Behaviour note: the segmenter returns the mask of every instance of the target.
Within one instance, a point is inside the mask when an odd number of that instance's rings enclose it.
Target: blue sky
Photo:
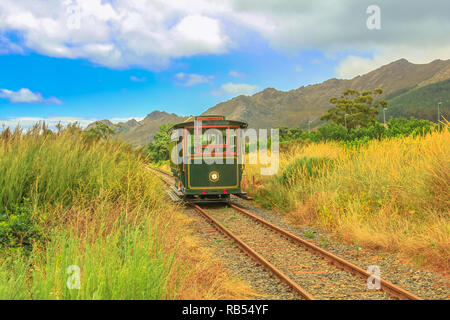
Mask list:
[[[241,94],[249,95],[268,87],[284,90],[295,89],[303,85],[318,83],[333,77],[348,78],[364,73],[402,57],[417,63],[426,63],[438,58],[450,59],[449,23],[442,11],[449,8],[446,1],[437,1],[435,6],[396,4],[386,1],[379,1],[381,28],[369,29],[367,19],[377,13],[369,10],[370,1],[344,1],[338,5],[326,0],[301,2],[284,0],[257,2],[251,0],[233,1],[212,1],[196,0],[188,3],[176,0],[170,3],[154,0],[131,1],[71,0],[60,1],[22,0],[17,1],[3,0],[0,6],[0,48],[0,124],[13,126],[19,122],[26,126],[37,120],[46,119],[53,123],[60,120],[66,122],[77,120],[84,125],[98,119],[112,119],[117,122],[132,118],[141,118],[154,110],[162,110],[183,115],[198,114],[220,102]],[[415,36],[405,37],[405,30],[414,32]],[[423,18],[424,9],[429,17]]]
[[[333,68],[337,62],[327,59],[319,52],[312,51],[292,56],[277,52],[268,48],[261,48],[256,55],[251,51],[236,51],[221,55],[212,55],[178,59],[166,70],[157,72],[136,68],[118,70],[96,65],[84,59],[72,59],[47,57],[35,53],[6,55],[0,56],[0,67],[2,71],[0,78],[0,87],[15,91],[27,87],[33,92],[40,92],[44,98],[54,96],[63,103],[18,103],[12,104],[6,99],[0,99],[0,108],[2,116],[11,117],[54,117],[67,116],[91,118],[116,118],[141,117],[157,109],[184,115],[200,113],[219,102],[226,100],[234,96],[233,92],[220,91],[221,85],[228,83],[247,83],[256,88],[248,92],[258,91],[270,86],[282,90],[288,90],[312,83],[320,82],[336,75]],[[185,81],[176,76],[181,73],[202,75],[209,78],[202,83],[186,85]]]

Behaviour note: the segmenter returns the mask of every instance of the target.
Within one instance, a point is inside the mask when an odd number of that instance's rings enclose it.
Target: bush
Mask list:
[[[170,138],[169,130],[174,124],[166,124],[160,126],[159,131],[155,135],[152,142],[149,143],[143,150],[144,155],[150,158],[151,162],[156,163],[170,159],[170,154],[169,150]]]
[[[330,168],[333,164],[334,160],[327,158],[311,158],[303,157],[295,160],[286,166],[279,177],[279,181],[284,185],[292,185],[300,179],[302,180],[314,178],[318,176],[324,172],[323,168],[327,167]]]
[[[383,138],[385,134],[386,130],[386,128],[381,124],[377,122],[376,123],[368,127],[355,129],[349,131],[347,137],[347,141],[366,139],[377,139],[379,140]]]
[[[280,129],[280,141],[283,143],[300,139],[304,141],[318,142],[325,141],[337,141],[342,142],[346,145],[355,145],[360,146],[374,139],[380,140],[387,137],[397,137],[425,135],[438,127],[434,124],[426,120],[419,120],[412,117],[410,119],[402,118],[391,118],[386,127],[382,123],[377,122],[367,127],[362,127],[348,130],[343,126],[339,124],[331,123],[318,127],[317,131],[309,132],[300,130],[295,128],[291,129],[283,128]]]
[[[424,135],[432,131],[430,130],[436,126],[433,123],[426,120],[419,120],[412,117],[409,120],[405,118],[391,118],[388,124],[388,129],[386,133],[387,137],[396,137],[412,135],[415,136],[420,135]]]
[[[15,205],[13,212],[0,212],[0,247],[5,248],[13,248],[23,250],[28,253],[31,251],[33,241],[43,241],[42,229],[33,217],[33,210],[29,199],[25,197],[23,205]]]
[[[318,135],[320,139],[321,140],[325,141],[332,140],[347,140],[348,132],[346,128],[344,126],[332,123],[325,125],[318,128]]]

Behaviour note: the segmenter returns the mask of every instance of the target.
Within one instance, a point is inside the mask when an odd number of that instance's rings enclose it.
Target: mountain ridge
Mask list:
[[[230,115],[234,119],[248,122],[250,126],[257,128],[262,127],[286,126],[290,127],[297,126],[307,129],[309,120],[313,126],[320,123],[319,119],[331,106],[328,100],[334,96],[338,96],[345,90],[350,88],[358,90],[368,90],[380,87],[384,90],[381,98],[387,95],[406,87],[420,87],[450,78],[450,60],[435,60],[427,64],[414,64],[404,59],[399,59],[361,76],[357,76],[352,79],[342,79],[332,78],[321,83],[304,86],[288,91],[281,91],[271,88],[267,88],[250,96],[239,96],[225,102],[220,103],[204,112],[203,115],[218,114]]]
[[[311,84],[286,91],[281,91],[271,87],[266,88],[250,96],[240,95],[226,101],[219,103],[203,112],[202,115],[223,115],[230,119],[248,122],[250,127],[257,128],[271,128],[281,126],[307,128],[316,126],[321,123],[320,118],[330,107],[329,98],[336,96],[340,96],[345,89],[370,90],[381,87],[384,93],[379,98],[386,98],[397,102],[396,113],[408,116],[400,111],[402,101],[408,101],[408,94],[415,96],[422,94],[430,95],[433,90],[428,86],[450,79],[450,60],[435,60],[426,64],[414,64],[405,59],[399,59],[367,73],[350,79],[342,79],[332,78],[317,84]],[[158,110],[154,110],[141,121],[133,119],[126,122],[112,125],[116,136],[136,146],[143,145],[149,142],[162,124],[182,122],[189,116],[182,116]],[[409,108],[411,115],[423,114]],[[394,98],[402,96],[401,100]]]

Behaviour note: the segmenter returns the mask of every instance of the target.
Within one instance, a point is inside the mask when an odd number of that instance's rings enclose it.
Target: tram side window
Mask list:
[[[182,145],[183,137],[180,133],[175,131],[171,133],[171,139],[169,145],[169,156],[172,165],[178,165],[182,162],[180,162],[182,155]],[[174,157],[176,153],[177,155],[178,156]]]
[[[190,154],[195,154],[195,137],[193,129],[188,129],[187,131],[186,142],[187,154],[192,155]]]
[[[227,147],[227,152],[232,153],[236,153],[237,149],[237,130],[232,128],[229,130],[228,131],[227,143],[228,149]]]

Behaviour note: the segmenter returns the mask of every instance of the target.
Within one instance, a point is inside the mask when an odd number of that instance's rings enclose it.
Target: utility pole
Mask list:
[[[439,102],[438,105],[438,120],[437,118],[438,122],[439,127],[440,125],[440,108],[442,104],[442,102]]]
[[[384,125],[386,125],[386,121],[385,112],[387,109],[388,108],[383,108],[383,115],[384,121]]]

